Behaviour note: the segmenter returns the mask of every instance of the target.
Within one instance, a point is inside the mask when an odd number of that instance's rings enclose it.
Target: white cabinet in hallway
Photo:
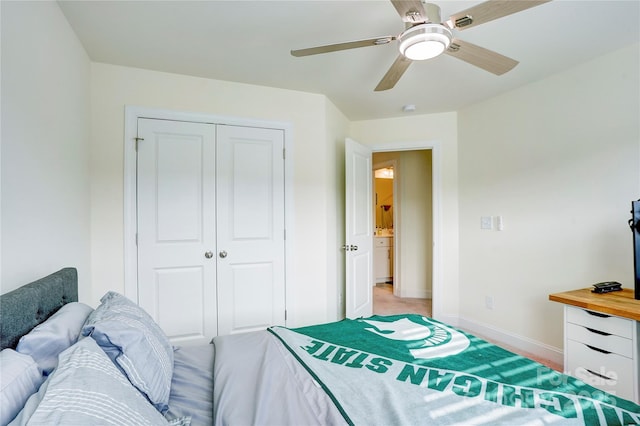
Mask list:
[[[381,283],[388,282],[393,280],[393,237],[387,236],[383,237],[374,237],[374,265],[375,283]]]

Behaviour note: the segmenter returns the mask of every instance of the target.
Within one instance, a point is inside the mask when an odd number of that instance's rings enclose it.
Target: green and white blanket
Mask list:
[[[561,374],[538,363],[500,348],[490,343],[432,319],[416,315],[376,316],[294,329],[274,326],[268,330],[279,338],[330,396],[348,423],[360,425],[416,425],[421,424],[458,425],[487,424],[521,425],[554,424],[606,425],[640,424],[640,406],[601,391],[567,375]]]

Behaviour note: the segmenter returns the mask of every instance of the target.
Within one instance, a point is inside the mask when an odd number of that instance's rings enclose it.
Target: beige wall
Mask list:
[[[108,290],[123,291],[123,155],[124,111],[126,105],[132,105],[290,123],[293,129],[293,152],[288,154],[288,161],[294,161],[293,179],[294,229],[287,232],[294,240],[294,271],[287,284],[294,300],[287,300],[290,325],[300,325],[329,320],[329,311],[334,312],[335,301],[327,298],[335,292],[327,289],[335,283],[334,264],[331,271],[327,269],[327,258],[334,253],[333,240],[326,235],[335,235],[335,224],[330,220],[328,208],[335,209],[336,172],[333,165],[335,140],[343,131],[345,119],[336,111],[332,110],[324,96],[299,92],[219,81],[103,64],[95,62],[92,66],[91,206],[93,302]]]
[[[80,299],[86,298],[91,293],[90,272],[90,251],[89,160],[90,60],[55,2],[3,2],[1,6],[2,97],[1,194],[1,223],[0,294],[68,266],[78,268]]]
[[[639,46],[635,45],[612,53],[562,73],[459,111],[460,282],[460,315],[467,322],[502,330],[516,337],[544,343],[556,348],[562,348],[562,306],[548,301],[548,293],[586,287],[598,281],[618,280],[628,287],[633,287],[632,237],[627,224],[632,200],[638,199],[640,192],[640,123]],[[480,216],[503,215],[504,231],[480,230]],[[494,310],[485,308],[485,296],[494,297]]]
[[[350,122],[325,96],[148,71],[91,62],[54,2],[1,2],[2,36],[1,267],[1,293],[67,265],[79,267],[81,299],[94,304],[106,290],[123,291],[123,161],[124,105],[134,105],[292,123],[293,130],[295,267],[290,282],[296,288],[289,303],[292,326],[331,320],[344,314],[344,257],[339,248],[344,242],[344,136],[374,147],[410,146],[418,142],[437,143],[439,155],[434,156],[435,219],[441,231],[441,246],[433,257],[441,261],[441,290],[434,310],[440,318],[498,331],[503,335],[553,348],[561,347],[561,306],[547,301],[547,293],[585,286],[600,280],[616,279],[630,288],[632,281],[631,235],[627,225],[631,200],[637,199],[640,187],[640,124],[639,45],[628,47],[567,71],[456,112]],[[480,231],[479,217],[503,215],[505,231]],[[485,309],[485,296],[494,297],[494,310]]]
[[[432,229],[433,225],[432,184],[432,150],[426,150],[414,151],[402,152],[400,156],[400,165],[399,180],[400,188],[398,212],[400,213],[400,231],[399,240],[401,255],[398,264],[401,274],[402,284],[400,296],[405,297],[432,297],[432,260],[433,238]]]

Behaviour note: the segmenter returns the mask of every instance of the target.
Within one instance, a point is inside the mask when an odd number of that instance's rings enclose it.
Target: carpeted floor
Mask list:
[[[373,313],[377,315],[391,315],[405,313],[415,313],[424,315],[430,317],[432,312],[430,299],[408,298],[401,298],[393,295],[393,286],[390,284],[381,283],[374,286],[373,293]]]

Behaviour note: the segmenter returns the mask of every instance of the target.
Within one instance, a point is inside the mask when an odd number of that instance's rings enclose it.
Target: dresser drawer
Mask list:
[[[588,384],[597,388],[627,399],[634,399],[634,393],[633,360],[629,358],[613,353],[606,354],[592,349],[582,343],[571,340],[567,340],[567,346],[565,349],[568,353],[566,369],[567,373],[583,381]]]
[[[603,334],[604,332],[572,323],[567,323],[566,338],[588,345],[629,358],[633,358],[633,340],[613,334]]]
[[[628,319],[607,315],[578,308],[571,307],[567,307],[566,313],[567,315],[567,322],[580,325],[585,327],[626,338],[631,339],[633,335],[633,321]]]
[[[374,240],[374,247],[389,247],[393,246],[393,238],[391,237],[375,237]]]

